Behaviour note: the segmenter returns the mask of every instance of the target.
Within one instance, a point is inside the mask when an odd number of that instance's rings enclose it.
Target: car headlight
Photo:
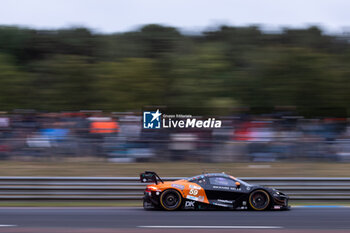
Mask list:
[[[275,191],[273,195],[274,196],[276,197],[282,195],[282,193],[278,191]]]

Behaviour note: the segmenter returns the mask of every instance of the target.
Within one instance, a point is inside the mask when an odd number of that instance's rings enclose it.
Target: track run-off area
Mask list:
[[[306,206],[304,207],[293,207],[288,211],[266,211],[260,212],[243,210],[241,211],[177,211],[173,212],[161,211],[146,211],[138,207],[39,207],[0,207],[0,232],[107,232],[214,232],[350,232],[350,208],[339,206],[317,206],[311,207]]]

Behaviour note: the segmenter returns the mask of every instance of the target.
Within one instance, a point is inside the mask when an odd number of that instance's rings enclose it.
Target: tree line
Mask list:
[[[349,34],[330,35],[315,27],[300,29],[284,29],[279,32],[267,32],[257,27],[234,27],[224,26],[197,34],[183,34],[176,28],[159,25],[146,25],[134,31],[111,34],[96,33],[86,28],[72,28],[56,30],[40,30],[25,28],[4,26],[0,27],[0,110],[29,109],[52,111],[90,109],[99,109],[109,111],[140,110],[143,106],[156,105],[192,107],[258,107],[293,106],[309,110],[310,115],[315,107],[339,108],[348,109],[350,102],[350,57]]]

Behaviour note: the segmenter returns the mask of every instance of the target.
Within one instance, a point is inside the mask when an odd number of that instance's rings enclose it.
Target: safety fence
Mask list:
[[[229,137],[218,139],[199,139],[190,135],[181,134],[176,137],[176,133],[170,140],[167,135],[161,135],[154,139],[149,136],[145,139],[132,139],[120,136],[90,137],[66,137],[55,140],[49,137],[40,137],[36,135],[30,136],[23,138],[0,138],[0,160],[38,161],[62,161],[74,158],[87,157],[92,161],[101,161],[101,158],[108,162],[124,163],[149,161],[152,162],[177,161],[204,162],[266,162],[283,161],[350,162],[350,139],[338,139],[330,141],[318,139],[307,140],[303,138],[291,137],[269,137],[256,139],[242,140],[234,140]]]
[[[140,182],[138,177],[0,177],[0,200],[141,200],[146,184]],[[252,184],[257,184],[278,189],[290,196],[292,200],[303,200],[307,201],[314,200],[318,201],[323,200],[341,200],[345,201],[350,200],[350,177],[338,177],[334,178],[316,177],[284,177],[280,178],[270,177],[242,177],[241,179]],[[165,177],[165,181],[180,179],[180,177]]]

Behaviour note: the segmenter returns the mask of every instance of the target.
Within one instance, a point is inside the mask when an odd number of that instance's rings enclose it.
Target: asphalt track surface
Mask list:
[[[289,211],[268,211],[260,212],[243,210],[241,211],[178,211],[174,212],[158,211],[145,211],[141,208],[91,208],[87,207],[75,208],[60,208],[56,207],[48,208],[12,207],[10,208],[0,208],[0,232],[73,232],[82,232],[86,233],[93,232],[99,233],[120,232],[165,232],[169,233],[176,232],[247,232],[261,232],[259,233],[271,232],[350,232],[350,208],[343,207],[337,208],[331,207],[325,208],[321,207],[317,208],[293,208]]]

